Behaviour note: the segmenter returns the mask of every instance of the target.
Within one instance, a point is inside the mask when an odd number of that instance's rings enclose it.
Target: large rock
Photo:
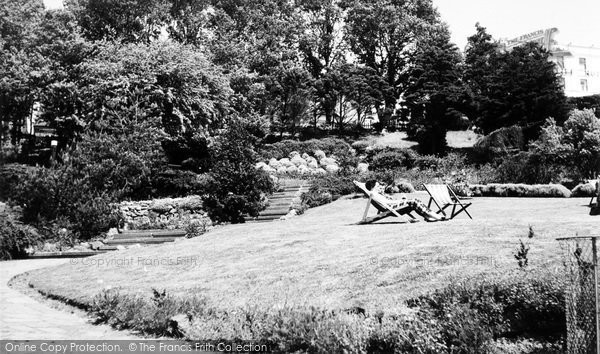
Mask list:
[[[287,172],[287,168],[283,166],[282,166],[277,169],[277,173],[281,174],[285,174]]]
[[[297,172],[302,175],[304,175],[308,173],[310,171],[308,167],[304,165],[300,165],[299,167],[298,165],[298,170]]]
[[[294,174],[298,172],[298,168],[295,166],[290,166],[286,168],[286,172],[289,174]]]
[[[337,165],[333,164],[329,165],[328,164],[325,168],[326,171],[330,173],[337,173],[340,169],[341,168]]]
[[[305,166],[307,165],[307,161],[298,155],[291,159],[291,161],[295,166],[299,166],[303,165]]]
[[[315,169],[319,168],[319,165],[317,161],[313,159],[314,160],[309,161],[307,166],[311,169]]]
[[[315,169],[313,173],[317,175],[323,175],[327,174],[327,171],[322,168]]]
[[[274,169],[276,170],[277,169],[282,166],[281,165],[280,162],[276,159],[275,158],[271,158],[268,165]]]
[[[309,157],[310,158],[312,157],[306,153],[303,153],[301,156],[302,158],[308,161]]]
[[[280,165],[287,168],[287,167],[294,166],[294,164],[287,158],[283,158],[279,160]]]
[[[289,156],[288,156],[290,160],[297,156],[300,156],[300,153],[296,151],[291,151],[293,152],[290,152]]]
[[[324,153],[322,150],[316,150],[315,152],[314,150],[314,155],[316,159],[321,160],[321,159],[326,157],[325,151]]]
[[[258,169],[265,170],[263,169],[270,167],[264,162],[258,162],[257,164],[256,162],[255,168]]]
[[[368,172],[369,168],[369,164],[367,163],[358,163],[357,167],[357,171],[360,173],[364,173]]]
[[[329,165],[335,165],[337,164],[335,159],[331,158],[329,158],[325,157],[325,158],[320,159],[320,165],[323,167],[325,167]]]

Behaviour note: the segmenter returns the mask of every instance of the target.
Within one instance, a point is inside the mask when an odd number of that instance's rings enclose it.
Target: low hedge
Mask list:
[[[442,289],[409,300],[405,303],[414,310],[399,314],[394,312],[370,311],[361,308],[331,309],[304,306],[264,307],[258,304],[232,309],[218,308],[199,295],[181,297],[154,290],[152,295],[140,293],[127,294],[115,289],[105,290],[94,298],[89,310],[96,314],[99,321],[121,329],[131,329],[150,336],[180,337],[190,340],[213,341],[234,341],[243,338],[268,347],[273,352],[299,352],[322,353],[336,352],[361,353],[474,353],[497,352],[499,341],[534,340],[544,348],[544,353],[559,352],[566,327],[564,308],[564,283],[557,274],[542,272],[525,273],[518,271],[503,277],[489,276],[466,279],[451,283]]]
[[[488,184],[486,185],[470,185],[469,187],[473,196],[498,197],[533,197],[538,198],[542,197],[555,198],[567,198],[571,196],[571,192],[564,186],[557,184],[537,184],[533,185],[521,184]]]
[[[589,197],[596,196],[597,192],[595,184],[590,183],[586,183],[584,184],[580,184],[575,187],[571,190],[571,196],[574,197]]]

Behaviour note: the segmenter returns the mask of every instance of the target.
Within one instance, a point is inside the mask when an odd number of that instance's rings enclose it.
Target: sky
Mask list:
[[[506,38],[512,38],[541,29],[556,27],[559,31],[555,38],[561,44],[565,45],[571,43],[576,45],[600,47],[600,0],[456,0],[433,0],[434,5],[438,8],[442,18],[449,26],[452,34],[452,40],[462,50],[466,45],[467,37],[475,33],[475,23],[479,21],[495,39]],[[62,0],[43,0],[47,8],[57,8],[62,6]]]
[[[442,18],[449,26],[453,41],[462,51],[467,43],[467,38],[475,33],[475,23],[479,22],[495,39],[506,38],[513,38],[542,29],[556,27],[559,31],[555,38],[559,44],[569,44],[587,46],[593,45],[600,48],[600,0],[456,0],[432,0]]]

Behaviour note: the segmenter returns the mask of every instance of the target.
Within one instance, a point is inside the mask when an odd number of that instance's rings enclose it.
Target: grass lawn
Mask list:
[[[475,220],[462,215],[451,221],[434,223],[421,222],[413,224],[391,218],[372,225],[355,225],[362,215],[367,199],[342,199],[331,204],[309,210],[302,216],[282,222],[230,225],[213,231],[199,238],[183,240],[170,244],[118,251],[35,272],[30,275],[30,282],[35,288],[86,303],[104,287],[120,288],[124,291],[150,293],[151,287],[179,294],[204,294],[213,305],[229,308],[236,305],[253,304],[264,306],[288,304],[342,308],[362,306],[371,311],[377,309],[400,310],[402,300],[444,285],[459,278],[485,273],[503,273],[517,267],[513,254],[521,237],[531,243],[530,262],[532,267],[561,267],[561,249],[555,237],[598,233],[598,217],[588,216],[587,198],[554,199],[476,198],[469,209]],[[529,224],[536,233],[532,240],[527,239]],[[161,261],[181,264],[143,264]],[[417,191],[416,196],[425,200],[425,195]]]
[[[387,147],[396,148],[410,148],[416,146],[418,143],[414,141],[407,140],[407,136],[406,132],[395,132],[382,135],[372,135],[362,140],[368,142],[369,146],[377,148]],[[452,148],[467,148],[472,147],[481,136],[470,130],[466,131],[448,131],[446,137],[448,146]]]

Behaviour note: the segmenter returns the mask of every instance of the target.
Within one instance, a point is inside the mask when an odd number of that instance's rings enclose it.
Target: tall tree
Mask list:
[[[502,50],[485,31],[483,27],[477,25],[477,33],[470,38],[466,54],[464,76],[471,98],[471,107],[469,113],[483,133],[487,134],[499,128],[515,125],[525,127],[528,139],[535,138],[546,118],[553,117],[560,124],[565,120],[568,108],[562,87],[553,63],[549,59],[550,53],[536,43],[526,43],[509,51]]]
[[[407,71],[407,85],[404,93],[405,103],[410,112],[409,135],[417,139],[420,149],[423,153],[444,154],[446,147],[446,133],[450,120],[458,115],[456,107],[463,90],[461,82],[461,71],[460,67],[462,59],[458,49],[450,40],[450,33],[445,25],[431,28],[428,35],[418,42],[413,64]]]
[[[170,3],[160,0],[67,0],[66,7],[74,12],[86,38],[93,40],[119,40],[126,43],[147,43],[159,37],[162,29],[169,19]]]
[[[396,103],[404,89],[401,73],[405,70],[411,59],[411,53],[418,38],[423,35],[428,27],[439,22],[439,16],[430,0],[354,0],[345,4],[347,14],[345,19],[346,25],[346,34],[351,49],[359,62],[375,70],[388,84],[393,89],[384,97],[384,105],[378,110],[378,116],[385,127],[395,108]]]

